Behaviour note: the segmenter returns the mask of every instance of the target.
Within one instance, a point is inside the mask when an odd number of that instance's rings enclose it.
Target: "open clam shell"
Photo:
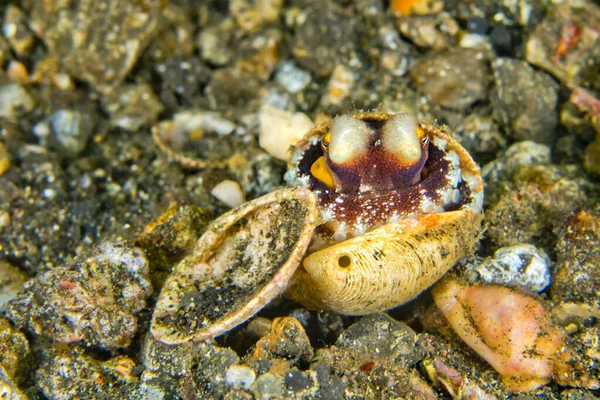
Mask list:
[[[308,189],[281,189],[250,202],[246,203],[215,220],[198,241],[192,253],[180,262],[163,286],[152,318],[151,331],[156,339],[168,344],[174,344],[207,339],[220,335],[247,320],[286,288],[308,245],[317,222],[316,198]]]

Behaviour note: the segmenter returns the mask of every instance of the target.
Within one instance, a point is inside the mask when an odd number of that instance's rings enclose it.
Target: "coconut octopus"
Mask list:
[[[248,319],[274,298],[282,293],[308,308],[332,310],[342,314],[359,315],[390,309],[411,300],[438,280],[460,259],[476,248],[481,232],[483,189],[479,168],[462,146],[441,128],[421,123],[411,114],[367,112],[340,116],[311,130],[293,149],[285,179],[291,188],[280,189],[244,204],[216,219],[198,241],[192,253],[177,265],[163,287],[154,312],[151,330],[157,339],[170,344],[206,339],[220,335]]]

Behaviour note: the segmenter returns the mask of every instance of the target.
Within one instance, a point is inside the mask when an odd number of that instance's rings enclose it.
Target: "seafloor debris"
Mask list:
[[[586,304],[600,311],[600,219],[598,215],[589,213],[585,211],[579,211],[568,219],[565,224],[561,227],[556,247],[557,257],[556,271],[554,275],[550,291],[553,300],[559,302],[570,302]]]
[[[148,262],[138,249],[114,243],[104,243],[100,247],[97,255],[70,267],[59,267],[47,272],[28,282],[24,291],[8,303],[6,310],[7,317],[19,328],[37,337],[42,337],[54,342],[67,343],[76,343],[81,342],[88,346],[98,346],[108,349],[127,347],[131,342],[137,330],[137,314],[146,306],[146,299],[152,290],[148,277]]]
[[[445,278],[433,288],[432,293],[436,304],[441,310],[456,333],[497,371],[502,375],[504,384],[511,390],[518,392],[531,391],[549,382],[559,361],[559,353],[564,343],[563,333],[552,324],[549,313],[541,301],[510,288],[496,285],[466,285],[454,278]]]
[[[534,292],[540,292],[550,284],[550,263],[548,257],[543,250],[538,249],[534,246],[530,244],[519,244],[513,246],[503,247],[497,250],[492,257],[488,257],[480,263],[471,264],[465,267],[466,273],[473,273],[474,276],[472,280],[475,282],[513,286],[518,285],[526,288]]]
[[[399,396],[417,399],[435,399],[436,395],[432,388],[425,382],[413,368],[424,355],[423,348],[417,344],[417,334],[408,326],[395,320],[384,314],[374,314],[363,318],[345,330],[336,341],[335,345],[317,352],[316,365],[330,365],[334,372],[346,382],[345,395],[350,398],[354,397],[369,398],[380,396],[383,398]]]
[[[22,271],[5,261],[0,261],[0,311],[4,310],[8,301],[9,301],[16,297],[22,290],[24,283],[29,279]]]
[[[43,361],[36,372],[35,379],[43,394],[49,398],[84,398],[92,395],[102,399],[119,398],[138,398],[138,378],[132,374],[135,364],[129,357],[121,355],[114,357],[102,362],[89,355],[83,349],[76,347],[61,346],[44,350]]]
[[[19,390],[18,385],[24,382],[29,370],[27,365],[30,360],[30,347],[25,335],[13,327],[8,320],[0,317],[0,398],[5,398],[13,400],[19,400],[28,398]]]
[[[495,86],[491,96],[491,102],[494,109],[494,116],[503,126],[508,134],[516,140],[531,140],[542,143],[550,143],[553,139],[558,117],[557,112],[558,91],[556,82],[546,73],[534,70],[527,63],[509,58],[499,58],[492,63],[494,74]]]
[[[106,90],[119,84],[133,67],[137,59],[157,30],[158,18],[161,8],[160,3],[154,2],[143,3],[125,2],[118,0],[105,0],[97,2],[75,4],[71,7],[65,7],[62,2],[52,0],[32,4],[29,26],[43,41],[51,53],[68,73],[77,78],[85,81],[100,90]]]

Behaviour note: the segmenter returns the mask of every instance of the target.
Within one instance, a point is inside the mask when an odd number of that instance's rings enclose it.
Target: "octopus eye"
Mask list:
[[[384,148],[389,152],[395,155],[401,164],[410,165],[414,164],[420,161],[422,154],[422,146],[427,143],[428,138],[416,119],[413,115],[406,113],[401,113],[395,115],[387,121],[382,130],[382,143]]]
[[[341,116],[334,119],[331,125],[330,131],[329,158],[334,164],[342,164],[357,158],[357,157],[368,152],[369,142],[372,134],[371,131],[364,121],[348,116]]]

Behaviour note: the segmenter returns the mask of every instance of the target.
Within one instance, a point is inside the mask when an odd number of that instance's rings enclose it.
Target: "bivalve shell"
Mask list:
[[[296,272],[286,295],[310,308],[329,309],[343,314],[358,315],[371,313],[392,308],[411,300],[438,280],[462,257],[473,249],[479,238],[482,215],[466,209],[452,212],[424,215],[388,224],[357,237],[313,253],[303,261],[303,267]]]
[[[285,290],[308,245],[317,222],[316,198],[309,189],[282,189],[244,204],[215,220],[198,241],[192,253],[181,261],[164,284],[152,318],[151,331],[156,339],[168,344],[175,344],[213,338],[233,328],[248,319]]]

